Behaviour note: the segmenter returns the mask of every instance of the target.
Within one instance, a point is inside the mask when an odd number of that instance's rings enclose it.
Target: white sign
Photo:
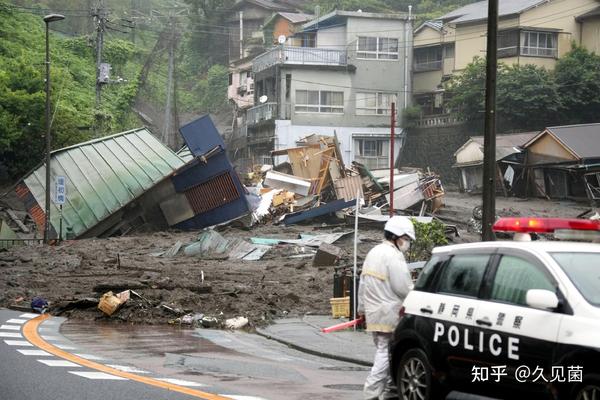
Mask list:
[[[64,204],[66,200],[66,178],[63,176],[57,176],[55,179],[55,204],[60,205]]]

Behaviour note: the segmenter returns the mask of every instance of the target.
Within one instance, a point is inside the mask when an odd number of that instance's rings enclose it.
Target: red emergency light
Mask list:
[[[498,232],[533,233],[553,233],[558,230],[593,231],[600,231],[600,221],[583,219],[546,218],[515,217],[499,218],[493,226],[493,231]]]

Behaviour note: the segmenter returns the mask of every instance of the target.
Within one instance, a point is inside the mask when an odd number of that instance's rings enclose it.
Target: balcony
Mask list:
[[[419,62],[414,64],[414,72],[421,72],[430,71],[441,70],[442,68],[442,61],[440,58],[440,60],[425,62]]]
[[[247,126],[253,126],[263,121],[268,121],[277,118],[277,103],[273,102],[268,102],[251,108],[247,110],[246,115]]]
[[[253,60],[252,69],[253,73],[258,73],[278,64],[295,65],[335,66],[347,66],[347,52],[344,50],[337,50],[318,48],[281,46],[283,47],[276,47],[258,56]]]

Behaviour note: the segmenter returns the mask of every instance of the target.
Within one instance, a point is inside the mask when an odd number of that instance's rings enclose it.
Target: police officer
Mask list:
[[[363,388],[364,399],[383,399],[396,397],[389,371],[389,365],[388,346],[394,329],[399,321],[399,311],[406,296],[413,287],[413,282],[404,258],[403,253],[409,249],[411,240],[415,240],[415,234],[413,224],[407,217],[399,216],[393,216],[386,224],[384,228],[384,241],[369,251],[362,267],[358,297],[358,314],[365,316],[368,331],[372,332],[373,338],[376,348],[373,366]]]

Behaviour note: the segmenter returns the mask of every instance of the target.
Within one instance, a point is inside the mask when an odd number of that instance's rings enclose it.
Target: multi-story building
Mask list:
[[[499,0],[499,18],[498,55],[499,61],[508,64],[532,64],[549,69],[553,69],[558,59],[570,50],[572,42],[582,45],[593,51],[600,51],[600,2],[587,0]],[[453,74],[461,71],[477,56],[485,56],[486,42],[488,1],[481,1],[457,9],[439,18],[439,20],[426,22],[416,29],[414,35],[414,74],[413,81],[414,99],[417,104],[421,105],[425,114],[438,114],[444,112],[443,82]]]
[[[234,130],[245,136],[245,132],[238,131],[245,126],[244,122],[245,110],[254,106],[254,83],[252,73],[252,60],[257,54],[255,47],[251,47],[244,50],[246,53],[250,50],[250,55],[235,60],[230,63],[229,70],[228,98],[234,107]],[[300,29],[302,24],[310,20],[313,16],[303,13],[278,12],[267,18],[262,28],[260,42],[260,53],[266,48],[271,48],[281,36],[286,37],[286,44],[293,46],[298,45],[302,45],[300,38],[295,38],[294,34]]]
[[[271,162],[271,151],[294,146],[299,139],[310,134],[336,135],[346,163],[356,160],[372,168],[389,166],[390,105],[394,102],[398,110],[404,109],[409,99],[412,50],[412,21],[408,14],[379,14],[363,12],[335,11],[306,23],[294,36],[302,46],[277,45],[255,58],[252,63],[255,106],[246,111],[248,155],[255,162]],[[398,139],[396,150],[402,144]]]

